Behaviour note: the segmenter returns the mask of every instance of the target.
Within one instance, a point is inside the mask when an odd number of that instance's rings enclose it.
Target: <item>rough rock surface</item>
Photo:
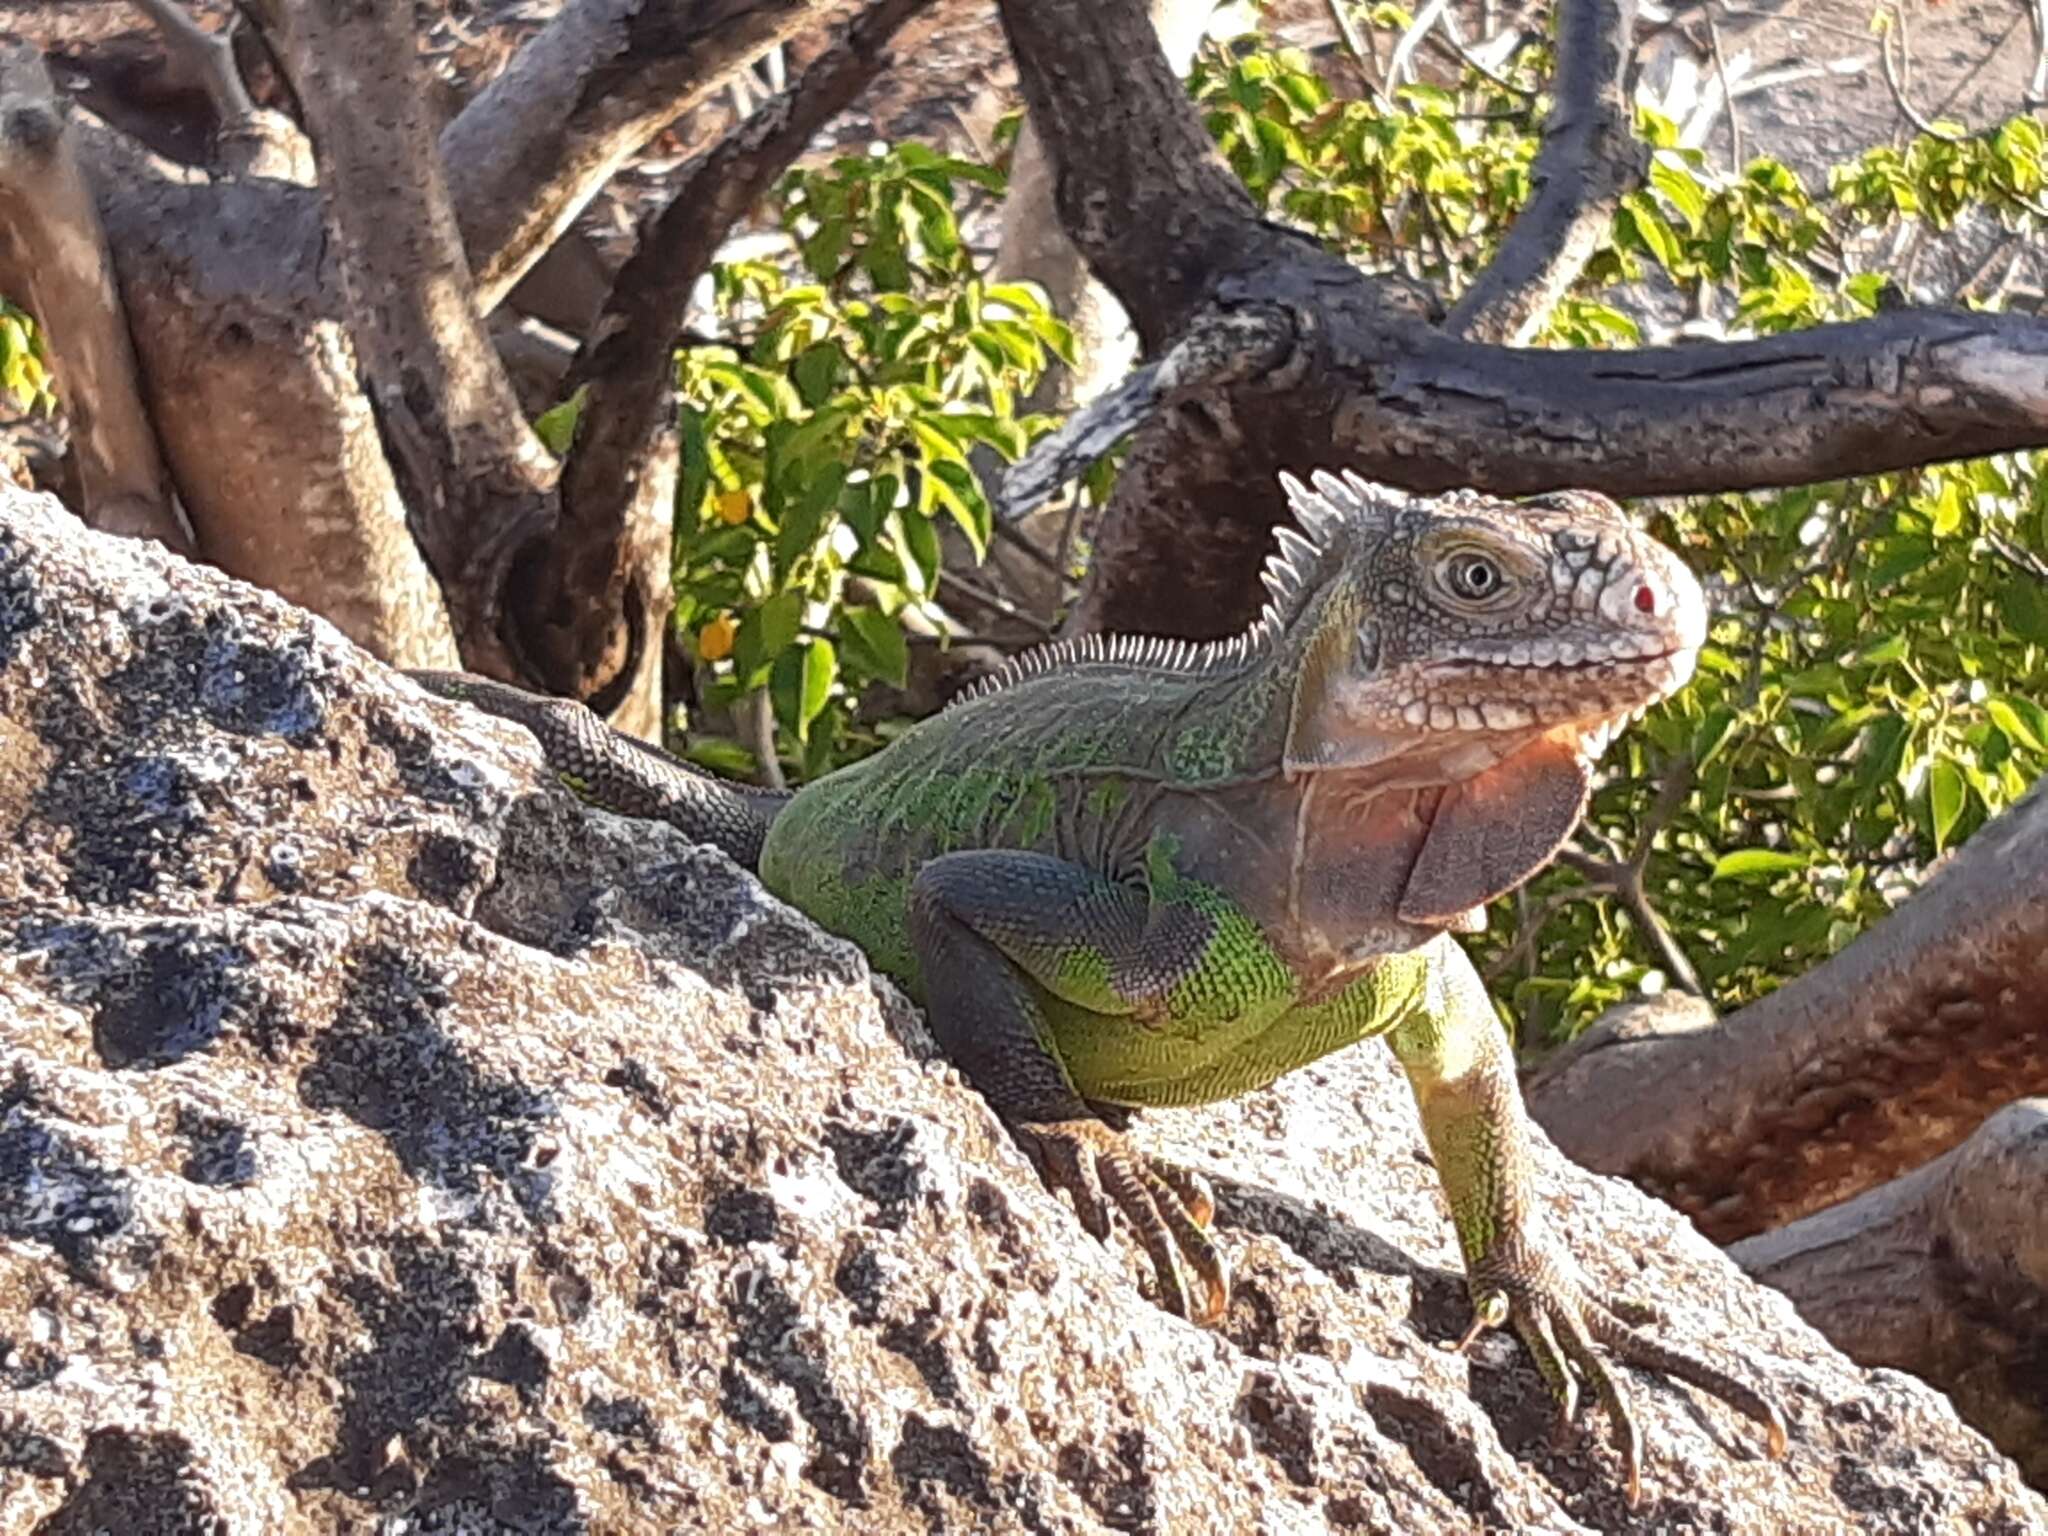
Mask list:
[[[1131,1256],[1088,1240],[858,956],[775,903],[721,857],[659,828],[589,813],[551,785],[519,733],[416,693],[310,617],[141,545],[86,534],[50,500],[0,490],[0,1532],[863,1531],[2048,1531],[2048,1510],[1935,1393],[1904,1375],[1855,1368],[1658,1204],[1544,1156],[1543,1197],[1596,1278],[1662,1306],[1669,1336],[1767,1376],[1791,1420],[1788,1460],[1763,1461],[1742,1420],[1683,1389],[1638,1380],[1650,1506],[1630,1517],[1603,1437],[1558,1428],[1533,1369],[1501,1338],[1464,1360],[1440,1350],[1468,1317],[1449,1232],[1397,1073],[1378,1049],[1354,1051],[1237,1105],[1151,1120],[1152,1143],[1215,1171],[1239,1289],[1226,1328],[1205,1334],[1162,1314],[1140,1293]]]

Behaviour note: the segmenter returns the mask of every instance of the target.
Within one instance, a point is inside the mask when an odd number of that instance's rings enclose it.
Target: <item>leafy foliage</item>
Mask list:
[[[1669,502],[1651,509],[1653,525],[1706,580],[1719,612],[1695,683],[1613,747],[1581,844],[1591,859],[1617,865],[1649,843],[1643,893],[1718,1005],[1742,1004],[1833,953],[1910,892],[1929,863],[2019,796],[2048,763],[2048,536],[2048,487],[2040,454],[2020,454],[1775,493]],[[1549,345],[1636,345],[1646,311],[1725,335],[1765,334],[1867,315],[1898,298],[1880,263],[1895,237],[1975,218],[2036,241],[2048,226],[2042,125],[2021,117],[1988,134],[1875,149],[1834,170],[1821,189],[1769,158],[1727,172],[1679,142],[1673,124],[1645,111],[1638,126],[1653,155],[1646,187],[1627,196],[1608,239],[1546,326]],[[1191,82],[1219,142],[1260,203],[1360,262],[1432,282],[1448,301],[1482,268],[1527,187],[1546,61],[1528,50],[1505,82],[1469,74],[1462,91],[1404,87],[1391,103],[1337,99],[1301,53],[1244,48],[1207,54]],[[1627,903],[1562,867],[1495,907],[1489,944],[1513,1016],[1538,1037],[1569,1035],[1607,1005],[1673,980]],[[1373,20],[1405,25],[1397,8],[1379,6]]]
[[[723,327],[748,338],[743,345],[695,345],[680,355],[682,470],[676,505],[675,621],[696,656],[713,670],[712,705],[765,687],[806,776],[876,743],[852,739],[851,701],[869,681],[903,684],[910,654],[902,618],[932,601],[940,580],[940,524],[954,525],[980,553],[991,535],[991,510],[968,455],[982,445],[1013,461],[1049,422],[1017,411],[1052,357],[1070,355],[1070,334],[1033,287],[981,281],[959,236],[957,203],[964,186],[1000,192],[1003,178],[989,168],[906,143],[879,154],[792,173],[778,195],[780,224],[796,243],[800,275],[763,260],[730,262],[714,269],[715,310]],[[717,767],[748,766],[715,748]]]
[[[23,411],[54,412],[57,402],[41,332],[27,312],[0,296],[0,386]]]

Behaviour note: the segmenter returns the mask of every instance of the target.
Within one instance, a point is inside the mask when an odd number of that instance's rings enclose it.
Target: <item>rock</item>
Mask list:
[[[770,899],[724,858],[663,828],[590,813],[553,785],[519,732],[417,692],[312,617],[140,543],[87,534],[51,500],[0,490],[0,1529],[9,1532],[863,1531],[2048,1530],[2048,1510],[1932,1390],[1896,1373],[1857,1370],[1659,1204],[1544,1155],[1541,1196],[1596,1279],[1661,1305],[1669,1338],[1765,1376],[1791,1421],[1790,1457],[1763,1461],[1743,1420],[1684,1389],[1636,1380],[1650,1504],[1631,1517],[1597,1419],[1560,1432],[1532,1367],[1505,1338],[1448,1355],[1468,1316],[1450,1234],[1399,1076],[1379,1049],[1352,1051],[1233,1106],[1149,1119],[1150,1142],[1215,1172],[1238,1289],[1227,1327],[1198,1332],[1145,1300],[1132,1254],[1088,1240],[861,957]]]

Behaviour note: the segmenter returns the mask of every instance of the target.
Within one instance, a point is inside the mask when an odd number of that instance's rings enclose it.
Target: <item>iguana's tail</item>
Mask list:
[[[697,770],[649,744],[613,730],[581,702],[536,695],[507,684],[466,672],[419,669],[405,673],[427,691],[477,708],[521,726],[538,740],[549,767],[583,798],[604,809],[635,818],[666,821],[694,840],[712,844],[749,870],[756,870],[768,826],[790,798],[790,793],[734,783]]]

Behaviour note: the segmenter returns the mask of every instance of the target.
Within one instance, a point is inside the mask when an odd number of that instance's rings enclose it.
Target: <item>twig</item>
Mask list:
[[[1412,58],[1424,39],[1447,12],[1449,0],[1429,0],[1397,42],[1389,62],[1386,80],[1389,90],[1413,81]]]
[[[1377,62],[1376,49],[1369,53],[1366,39],[1359,30],[1350,12],[1349,0],[1326,0],[1327,8],[1342,46],[1353,62],[1367,96],[1376,100],[1384,100],[1384,91],[1375,71]]]
[[[231,15],[229,24],[217,33],[200,26],[177,0],[133,0],[163,36],[168,52],[183,60],[198,78],[223,125],[248,116],[256,110],[233,55],[232,39],[237,17]]]
[[[946,585],[955,588],[972,600],[1031,630],[1043,638],[1049,639],[1055,636],[1054,627],[1022,609],[1005,597],[949,569],[943,578]]]

